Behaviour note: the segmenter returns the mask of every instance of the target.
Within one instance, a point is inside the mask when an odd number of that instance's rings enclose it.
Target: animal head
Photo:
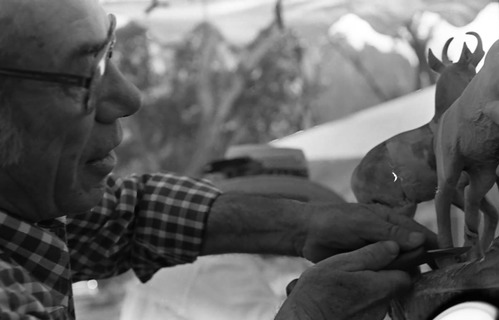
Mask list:
[[[436,58],[430,48],[428,54],[428,61],[430,68],[440,74],[436,84],[435,103],[435,114],[434,119],[438,119],[443,112],[451,106],[454,101],[458,98],[466,87],[476,74],[476,67],[483,57],[484,53],[482,41],[479,35],[474,32],[466,33],[477,38],[477,46],[473,54],[464,42],[459,60],[454,63],[449,59],[447,52],[450,44],[454,38],[449,38],[444,45],[442,52],[442,61]]]

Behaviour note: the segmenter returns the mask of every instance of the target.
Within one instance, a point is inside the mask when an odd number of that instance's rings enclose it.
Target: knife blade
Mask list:
[[[469,251],[473,247],[469,246],[465,246],[461,247],[457,247],[440,249],[428,250],[427,253],[432,261],[430,265],[433,269],[441,268],[452,264],[462,262],[461,256]]]
[[[443,260],[448,261],[452,259],[456,259],[456,263],[459,257],[469,251],[472,248],[469,246],[465,246],[461,247],[457,247],[431,250],[426,250],[421,247],[417,249],[410,251],[402,253],[384,269],[392,270],[397,269],[402,270],[406,270],[426,263],[433,269],[439,268],[439,261]]]

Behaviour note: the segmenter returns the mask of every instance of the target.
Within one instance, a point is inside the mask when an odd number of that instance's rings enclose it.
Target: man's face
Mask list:
[[[25,219],[35,221],[88,210],[99,203],[103,190],[103,179],[113,169],[116,160],[112,151],[121,141],[121,129],[117,120],[135,112],[141,104],[137,89],[123,78],[112,62],[108,61],[105,73],[97,90],[93,90],[32,80],[20,80],[13,98],[13,117],[23,133],[24,149],[19,163],[0,169],[0,190],[8,189],[0,197],[0,208],[7,209]],[[14,51],[20,55],[13,55],[8,67],[91,77],[98,63],[97,58],[103,56],[111,39],[110,19],[95,0],[71,0],[59,1],[43,0],[44,4],[30,0],[1,0],[13,3],[19,30]],[[96,111],[90,113],[84,112],[88,93]]]

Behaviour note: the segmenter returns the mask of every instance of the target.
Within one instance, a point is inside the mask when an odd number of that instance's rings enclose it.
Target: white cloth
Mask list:
[[[267,256],[242,254],[221,255],[201,257],[192,264],[178,266],[162,269],[146,284],[134,283],[128,287],[121,314],[120,320],[158,320],[162,319],[173,320],[256,320],[273,319],[286,296],[285,287],[293,279],[298,277],[311,263],[302,258]]]

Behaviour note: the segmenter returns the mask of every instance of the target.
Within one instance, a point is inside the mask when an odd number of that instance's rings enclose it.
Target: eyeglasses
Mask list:
[[[86,114],[90,114],[95,110],[96,104],[95,100],[98,95],[98,91],[107,67],[108,60],[111,58],[115,41],[114,36],[116,25],[116,19],[114,15],[109,14],[110,26],[107,43],[103,49],[98,54],[95,59],[97,62],[93,71],[90,77],[68,74],[26,70],[7,68],[0,68],[0,76],[11,77],[46,82],[55,83],[83,88],[88,91],[84,100],[84,110]]]

